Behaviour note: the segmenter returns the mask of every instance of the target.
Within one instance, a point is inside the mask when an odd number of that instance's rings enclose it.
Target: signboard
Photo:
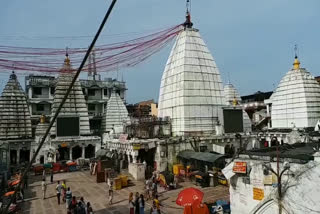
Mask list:
[[[128,135],[129,134],[120,134],[119,139],[119,140],[121,143],[125,143],[127,141]]]
[[[271,174],[269,175],[265,175],[264,178],[264,185],[272,185],[272,175]]]
[[[236,173],[246,174],[247,164],[246,162],[234,162],[233,168],[233,172]]]
[[[235,175],[236,174],[232,171],[233,169],[233,168],[232,164],[230,164],[227,166],[223,169],[222,168],[222,173],[223,173],[226,179],[230,179],[231,177]]]
[[[140,150],[141,148],[141,144],[137,143],[133,143],[135,144],[132,144],[133,150]]]
[[[263,200],[264,196],[264,190],[259,188],[253,188],[253,199],[255,200],[259,200],[259,201]]]
[[[148,143],[148,148],[151,149],[156,147],[155,142],[152,142]]]

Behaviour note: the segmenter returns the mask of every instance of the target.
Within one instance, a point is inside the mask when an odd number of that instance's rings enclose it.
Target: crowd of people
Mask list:
[[[57,180],[57,184],[55,188],[58,206],[62,203],[60,202],[65,203],[67,211],[67,214],[93,214],[93,210],[91,205],[90,202],[85,202],[83,197],[82,197],[78,200],[77,201],[76,196],[73,196],[70,187],[67,187],[66,183],[65,179],[64,182],[63,180],[61,185],[59,180],[58,182]],[[42,191],[43,200],[47,199],[46,198],[47,183],[46,182],[45,174],[44,174],[41,185]],[[51,173],[51,181],[53,184],[53,177]],[[62,196],[62,200],[61,202],[61,198]]]
[[[150,214],[160,214],[160,203],[158,197],[158,192],[157,190],[158,182],[155,175],[150,178],[151,179],[146,180],[145,190],[145,194],[140,194],[136,191],[135,198],[133,193],[131,192],[129,195],[129,213],[132,214],[144,214],[145,212],[145,200],[152,200],[152,205],[150,210]]]

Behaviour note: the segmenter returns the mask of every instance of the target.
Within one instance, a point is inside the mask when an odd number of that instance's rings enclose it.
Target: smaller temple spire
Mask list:
[[[296,44],[294,49],[295,51],[295,59],[293,65],[293,69],[296,70],[300,69],[300,61],[298,60],[298,56],[297,51],[298,53],[298,48]]]

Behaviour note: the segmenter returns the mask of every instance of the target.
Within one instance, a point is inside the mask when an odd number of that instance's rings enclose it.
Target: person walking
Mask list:
[[[80,200],[77,205],[76,212],[78,214],[85,214],[85,205],[83,205],[83,204]]]
[[[53,171],[52,168],[50,174],[51,172],[50,176],[50,180],[52,184],[53,182]]]
[[[156,208],[157,208],[159,214],[160,214],[160,202],[158,198],[158,195],[155,195],[154,202],[156,204]]]
[[[27,172],[24,177],[24,188],[26,188],[27,190],[28,186],[28,172]]]
[[[65,180],[63,180],[62,185],[62,201],[65,202],[66,202],[66,193],[67,189]]]
[[[150,211],[150,214],[159,214],[158,211],[155,201],[153,201],[153,204]]]
[[[86,214],[93,214],[93,210],[89,201],[88,203],[87,201]]]
[[[69,207],[71,203],[72,197],[72,190],[71,192],[70,187],[68,187],[66,193],[66,208],[70,208]]]
[[[44,197],[42,197],[44,201],[45,198],[46,191],[47,185],[45,179],[43,179],[41,184],[43,196]]]
[[[152,185],[152,197],[155,198],[157,194],[157,183],[156,179],[154,179]]]
[[[76,212],[77,205],[77,201],[75,195],[74,197],[73,195],[72,200],[70,204],[69,209],[71,209],[71,212],[74,213]]]
[[[145,204],[144,198],[143,194],[140,195],[139,204],[140,210],[140,214],[144,214]]]
[[[145,191],[145,196],[146,200],[147,200],[151,199],[150,192],[150,190],[152,183],[150,179],[149,178],[146,182]]]
[[[109,184],[109,205],[113,204],[112,203],[113,197],[113,181],[110,181]]]
[[[133,198],[133,194],[134,193],[130,192],[129,197],[129,206],[130,214],[134,214],[134,205]]]
[[[43,170],[42,177],[42,181],[43,179],[46,180],[46,173],[44,168]]]
[[[57,193],[58,206],[59,204],[60,206],[60,199],[62,186],[61,185],[59,180],[57,183],[56,189]]]
[[[135,209],[135,214],[139,214],[140,210],[139,203],[139,198],[140,200],[139,194],[140,193],[136,192],[135,197],[135,203],[134,201]]]

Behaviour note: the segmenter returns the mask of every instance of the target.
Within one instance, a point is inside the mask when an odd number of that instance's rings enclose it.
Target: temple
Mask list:
[[[233,108],[237,108],[242,109],[243,128],[243,132],[251,132],[252,130],[252,124],[250,119],[247,113],[243,108],[241,105],[242,102],[239,94],[235,87],[230,83],[229,83],[224,86],[224,93],[226,101],[226,105],[231,106],[233,106]]]
[[[120,97],[116,92],[116,89],[113,89],[110,98],[108,101],[108,104],[106,108],[104,118],[102,122],[102,128],[104,132],[109,133],[112,131],[113,133],[117,132],[121,132],[121,134],[124,130],[124,126],[131,120],[129,118],[127,109],[123,101]]]
[[[300,128],[314,127],[319,119],[320,117],[320,85],[310,73],[304,68],[300,68],[300,63],[297,56],[296,56],[293,64],[293,68],[283,77],[274,93],[272,95],[268,103],[269,107],[268,110],[271,111],[271,128],[291,128],[295,127]]]
[[[6,85],[3,90],[2,94],[0,98],[0,142],[4,142],[9,144],[10,160],[10,166],[14,167],[20,164],[24,164],[30,160],[30,149],[32,140],[32,134],[30,114],[27,102],[27,98],[17,78],[16,74],[12,72]]]
[[[177,136],[204,135],[209,135],[215,133],[215,129],[216,125],[223,123],[222,114],[222,108],[225,104],[224,94],[222,82],[219,71],[213,57],[201,37],[198,30],[192,27],[189,15],[184,25],[184,29],[180,32],[172,49],[164,70],[161,81],[159,99],[158,117],[164,118],[170,116],[172,123],[172,135]]]

